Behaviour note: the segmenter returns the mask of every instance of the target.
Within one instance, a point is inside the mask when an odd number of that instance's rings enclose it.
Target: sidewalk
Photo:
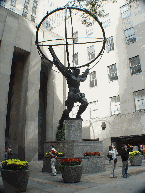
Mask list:
[[[129,171],[130,177],[128,178],[122,178],[122,163],[120,159],[118,158],[117,166],[116,169],[115,174],[118,178],[110,178],[110,166],[108,161],[109,160],[105,161],[106,167],[106,172],[87,174],[83,174],[80,182],[78,183],[63,183],[61,174],[57,174],[57,176],[51,176],[51,174],[50,173],[42,172],[42,168],[43,162],[41,161],[31,162],[29,167],[30,171],[30,175],[27,189],[27,193],[81,193],[111,193],[115,192],[120,193],[124,192],[127,193],[143,193],[141,189],[143,189],[143,185],[145,184],[145,160],[143,160],[143,162],[141,166],[131,166],[129,163],[129,168],[128,173]],[[5,193],[3,186],[2,178],[0,178],[0,193]]]

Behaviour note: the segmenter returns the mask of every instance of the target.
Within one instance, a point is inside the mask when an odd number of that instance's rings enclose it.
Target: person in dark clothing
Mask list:
[[[138,151],[141,152],[140,143],[138,146]]]
[[[124,143],[121,154],[122,162],[122,172],[123,178],[127,178],[129,176],[127,172],[128,170],[128,166],[129,152],[130,148],[129,144],[128,146],[125,144]]]

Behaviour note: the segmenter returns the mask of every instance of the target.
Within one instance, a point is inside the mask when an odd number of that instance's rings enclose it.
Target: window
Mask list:
[[[95,58],[95,52],[94,45],[93,45],[89,47],[87,47],[88,57],[88,61],[89,61]]]
[[[95,101],[89,103],[90,111],[90,119],[94,119],[94,118],[98,117],[98,101],[99,100]]]
[[[16,5],[16,0],[11,0],[11,6],[15,7]]]
[[[31,21],[35,22],[35,18],[32,14],[31,17]]]
[[[88,22],[86,25],[86,35],[89,36],[93,35],[93,26],[94,22]]]
[[[1,6],[5,7],[6,3],[4,2],[7,0],[0,0],[0,6]]]
[[[134,94],[135,108],[136,112],[138,110],[145,109],[145,89],[143,90],[142,90],[132,93]]]
[[[124,31],[126,39],[126,43],[128,46],[131,42],[132,43],[136,42],[136,38],[133,26],[132,28],[130,28]]]
[[[73,42],[73,43],[77,43],[78,41],[78,31],[77,31],[73,33],[73,39],[74,37]]]
[[[35,15],[36,15],[36,8],[34,6],[32,9],[32,14]]]
[[[29,0],[25,0],[25,2],[22,15],[23,17],[27,17],[28,12]]]
[[[36,12],[38,3],[37,0],[34,0],[33,3],[32,12],[31,17],[31,21],[35,22]]]
[[[109,66],[108,67],[108,75],[109,81],[113,81],[118,79],[117,72],[117,65],[116,64],[116,63]]]
[[[106,39],[106,51],[107,53],[112,50],[114,50],[114,43],[113,36],[112,36]]]
[[[76,65],[78,65],[78,52],[74,54],[73,57],[73,63]]]
[[[121,112],[120,109],[120,96],[115,96],[111,97],[111,106],[110,104],[111,108],[111,115],[118,114]]]
[[[139,55],[136,56],[131,58],[129,58],[130,66],[131,75],[138,74],[142,72],[140,61]]]
[[[34,0],[33,5],[33,7],[36,7],[37,9],[38,1],[36,0]]]
[[[50,27],[49,26],[49,22],[47,18],[46,23],[46,28]]]
[[[130,17],[131,13],[130,12],[130,5],[128,4],[123,5],[121,8],[120,6],[121,14],[121,15],[123,19],[129,17]]]
[[[103,17],[103,21],[102,24],[103,28],[105,28],[109,26],[110,26],[110,22],[109,13]]]
[[[86,31],[86,35],[89,36],[93,35],[93,27],[91,26],[89,27],[87,27]]]
[[[94,71],[90,73],[90,86],[91,88],[97,86],[96,72],[97,71]]]

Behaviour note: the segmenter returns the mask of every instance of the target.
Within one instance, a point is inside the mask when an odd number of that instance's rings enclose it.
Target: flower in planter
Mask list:
[[[94,152],[89,152],[90,157],[91,156],[94,156]]]
[[[62,177],[64,182],[73,183],[80,182],[81,177],[82,173],[82,170],[83,166],[81,164],[82,160],[78,158],[63,158],[65,159],[61,159],[60,162],[59,168],[62,174]]]
[[[86,152],[85,151],[84,156],[93,156],[97,155],[100,156],[100,152]]]
[[[89,152],[85,152],[84,155],[85,156],[89,156]]]
[[[64,153],[62,152],[57,152],[57,156],[60,157],[64,157]]]
[[[71,166],[80,165],[82,161],[81,159],[77,158],[65,158],[60,160],[60,165],[63,166]]]
[[[129,157],[131,161],[135,156],[140,155],[140,152],[138,151],[132,151],[134,152],[129,152]]]
[[[50,152],[46,152],[46,155],[50,155],[52,153]]]
[[[11,170],[28,170],[28,162],[26,161],[21,161],[18,159],[9,159],[1,162],[2,165],[2,169]]]
[[[94,154],[100,156],[100,152],[94,152]]]

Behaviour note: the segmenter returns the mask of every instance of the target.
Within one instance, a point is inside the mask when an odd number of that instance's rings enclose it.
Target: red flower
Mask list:
[[[65,158],[60,160],[60,165],[70,165],[71,166],[76,165],[80,165],[82,161],[81,159],[75,158]]]
[[[97,155],[100,156],[100,152],[86,152],[85,151],[84,156],[93,156]]]

